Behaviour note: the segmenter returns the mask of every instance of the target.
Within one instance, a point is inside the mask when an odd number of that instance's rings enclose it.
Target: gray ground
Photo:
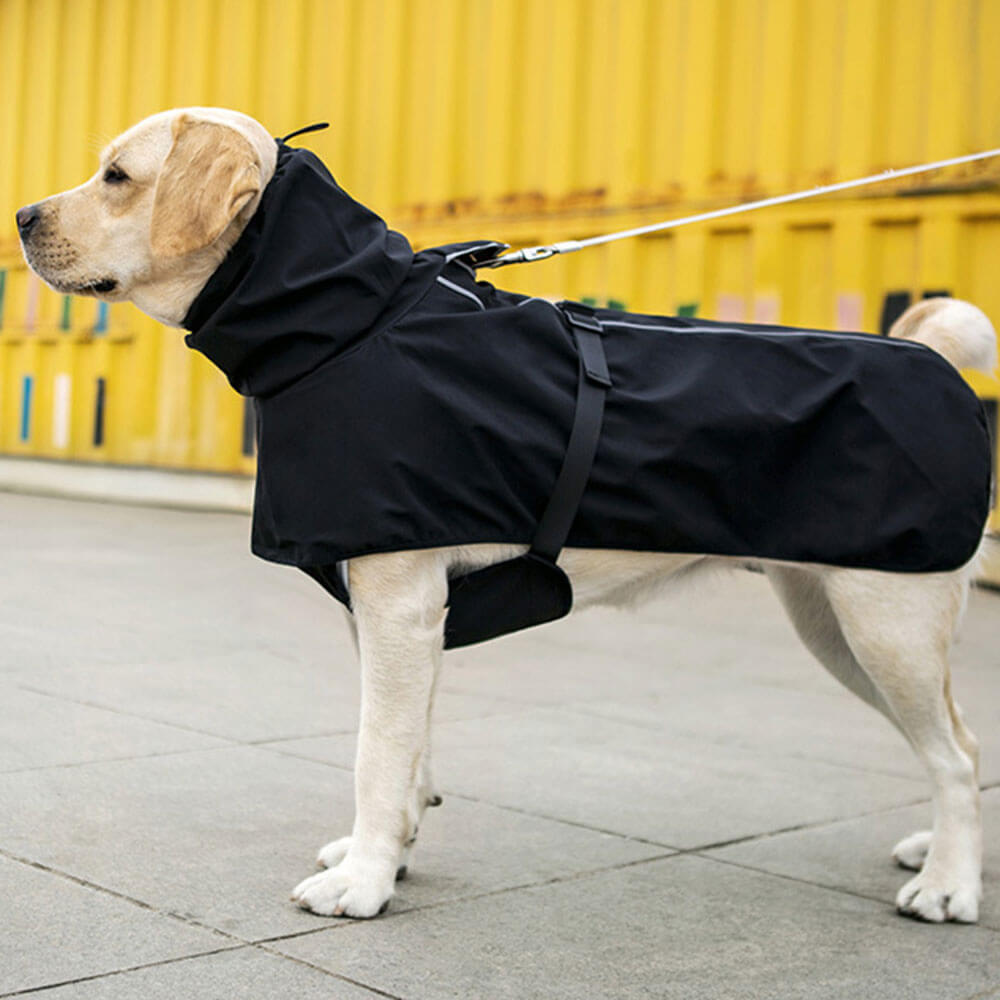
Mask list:
[[[801,650],[762,577],[722,576],[628,614],[599,611],[446,657],[435,742],[443,808],[427,813],[413,869],[382,919],[357,923],[314,917],[288,903],[288,891],[311,870],[317,847],[351,827],[351,760],[358,703],[357,673],[341,611],[308,578],[249,556],[247,519],[0,495],[0,997],[32,993],[51,998],[443,998],[982,998],[1000,996],[1000,668],[997,651],[1000,594],[976,593],[954,658],[956,692],[984,746],[987,897],[979,927],[921,925],[895,915],[890,901],[907,876],[888,861],[895,840],[928,824],[928,790],[908,749],[883,720],[840,689]]]

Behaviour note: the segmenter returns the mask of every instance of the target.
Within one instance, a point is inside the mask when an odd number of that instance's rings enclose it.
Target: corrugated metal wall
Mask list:
[[[27,275],[18,253],[12,212],[20,205],[81,182],[94,170],[99,146],[134,121],[164,107],[198,104],[233,106],[256,116],[278,135],[320,118],[333,122],[331,131],[306,138],[347,188],[422,246],[479,236],[520,244],[591,235],[745,197],[764,195],[1000,145],[1000,0],[0,0],[0,135],[5,137],[0,186],[0,452],[229,471],[253,468],[242,403],[209,364],[184,348],[179,331],[165,330],[130,308],[56,296]],[[944,291],[970,298],[1000,323],[1000,286],[993,274],[1000,249],[1000,160],[876,189],[877,196],[807,203],[498,273],[506,288],[622,303],[632,309],[875,330],[908,298]],[[975,388],[995,400],[1000,382],[978,377]]]

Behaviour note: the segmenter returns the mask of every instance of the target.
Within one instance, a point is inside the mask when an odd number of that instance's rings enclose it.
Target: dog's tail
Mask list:
[[[913,340],[925,344],[940,353],[958,369],[969,368],[992,374],[997,364],[997,338],[993,325],[981,310],[965,301],[942,297],[933,297],[914,304],[896,320],[889,332],[890,337]]]

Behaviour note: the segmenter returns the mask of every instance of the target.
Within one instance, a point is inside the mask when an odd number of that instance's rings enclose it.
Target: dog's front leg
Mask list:
[[[431,701],[442,650],[447,584],[445,563],[439,554],[417,552],[366,557],[350,562],[350,584],[362,671],[362,705],[356,764],[356,815],[352,835],[323,850],[344,855],[331,867],[299,884],[291,897],[302,907],[323,915],[374,917],[386,907],[407,848],[413,841],[426,795],[422,773],[426,760]]]

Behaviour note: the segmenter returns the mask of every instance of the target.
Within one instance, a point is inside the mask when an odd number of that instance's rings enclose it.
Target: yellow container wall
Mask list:
[[[587,236],[720,204],[1000,145],[1000,0],[141,0],[0,0],[0,134],[10,137],[0,175],[0,453],[248,473],[253,465],[244,404],[206,361],[184,347],[181,331],[165,329],[131,308],[59,297],[27,274],[17,249],[14,209],[86,179],[102,144],[139,118],[165,107],[204,104],[236,107],[256,116],[278,135],[315,120],[330,120],[331,130],[304,138],[354,195],[383,214],[419,246],[487,236],[520,245]],[[948,173],[894,182],[865,197],[808,203],[485,275],[515,290],[617,303],[630,309],[841,328],[879,330],[887,297],[946,291],[971,299],[1000,323],[1000,284],[991,276],[1000,246],[999,159]],[[976,377],[976,390],[995,399],[996,380]]]

